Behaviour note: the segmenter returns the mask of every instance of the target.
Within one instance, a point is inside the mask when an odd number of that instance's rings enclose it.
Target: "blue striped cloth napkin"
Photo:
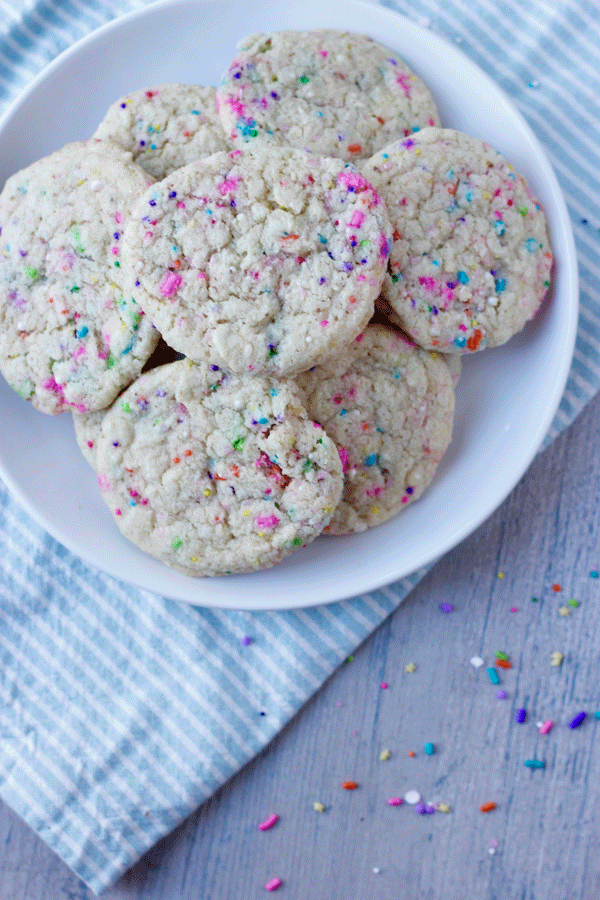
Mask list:
[[[306,611],[247,613],[192,608],[122,584],[84,564],[36,525],[0,484],[0,795],[98,894],[264,747],[355,647],[404,599],[423,572],[369,595]],[[565,194],[575,230],[581,277],[581,319],[572,371],[547,443],[572,421],[600,387],[600,26],[597,8],[587,0],[390,0],[381,4],[409,16],[455,43],[505,89],[532,127],[547,152]],[[145,4],[129,0],[0,0],[0,106],[3,110],[41,68],[75,40],[118,15]]]

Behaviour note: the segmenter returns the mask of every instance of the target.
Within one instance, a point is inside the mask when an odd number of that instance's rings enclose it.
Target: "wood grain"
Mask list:
[[[274,743],[103,896],[107,900],[234,900],[265,896],[264,885],[275,876],[284,880],[276,895],[287,900],[369,898],[376,900],[470,898],[489,900],[596,900],[600,895],[600,721],[593,716],[600,707],[600,580],[589,575],[600,568],[600,397],[596,398],[568,431],[540,456],[501,507],[479,530],[437,564],[402,605],[331,678]],[[93,895],[6,806],[0,806],[0,899],[5,900],[92,900]],[[425,801],[448,803],[452,812],[420,815],[408,804],[392,807],[386,801],[416,788]],[[497,670],[507,699],[498,699],[486,671],[501,650],[513,666]],[[262,833],[256,825],[274,811],[281,817],[275,827]],[[567,724],[580,709],[589,713],[581,728],[571,730]],[[550,719],[556,724],[547,735],[539,735],[536,723]],[[544,769],[526,768],[526,758],[545,761]],[[565,655],[561,667],[551,666],[552,651]],[[486,663],[476,670],[468,660],[479,654]],[[515,722],[515,710],[528,710],[524,724]],[[360,787],[350,792],[340,785],[354,779]],[[484,814],[478,808],[489,800],[497,806]],[[313,811],[314,800],[327,805],[323,814]],[[432,756],[423,752],[426,741],[435,745]],[[392,752],[388,761],[378,759],[385,747]],[[441,612],[440,603],[453,604],[453,612]]]

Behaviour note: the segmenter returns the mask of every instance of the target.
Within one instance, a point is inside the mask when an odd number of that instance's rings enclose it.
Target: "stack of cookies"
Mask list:
[[[15,390],[43,413],[73,412],[77,442],[97,473],[101,492],[123,534],[148,553],[190,576],[252,571],[274,565],[324,532],[336,535],[366,530],[391,518],[423,494],[452,438],[455,387],[462,355],[504,343],[535,314],[548,288],[551,256],[545,218],[524,180],[500,154],[478,139],[441,127],[431,92],[400,58],[366,36],[331,31],[253,35],[241,44],[219,87],[165,84],[129,94],[113,103],[91,139],[67,146],[9,178],[0,197],[1,236],[0,371]]]

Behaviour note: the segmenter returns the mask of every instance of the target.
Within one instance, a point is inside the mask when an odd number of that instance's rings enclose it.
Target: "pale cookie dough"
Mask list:
[[[338,447],[344,470],[344,495],[325,532],[332,534],[358,532],[387,521],[419,497],[433,479],[436,469],[451,440],[454,414],[454,392],[451,374],[441,355],[418,348],[397,332],[382,325],[369,325],[344,355],[297,377],[309,416],[319,422]]]
[[[217,113],[214,87],[172,83],[164,83],[146,90],[133,91],[112,104],[96,131],[94,137],[110,140],[132,153],[133,159],[146,171],[160,180],[172,171],[198,159],[204,158],[215,152],[230,149],[231,144],[227,139]]]
[[[307,417],[298,389],[291,380],[228,376],[214,364],[198,366],[184,359],[145,373],[123,393],[103,420],[97,449],[98,479],[102,494],[123,534],[148,553],[187,575],[204,577],[269,568],[316,537],[327,524],[341,495],[343,479],[340,459],[336,447],[321,428]]]
[[[217,92],[217,102],[224,129],[238,147],[251,146],[261,141],[302,148],[354,162],[367,159],[380,148],[423,127],[439,125],[439,118],[431,92],[397,55],[365,35],[329,30],[299,32],[287,31],[253,35],[239,43],[237,56],[230,65]]]
[[[53,414],[71,410],[85,412],[104,408],[137,376],[159,340],[159,334],[130,294],[123,291],[121,260],[121,234],[132,202],[153,180],[132,162],[130,154],[112,145],[96,140],[71,144],[10,177],[0,196],[0,367],[10,386],[42,412]]]
[[[135,205],[124,235],[123,246],[130,291],[171,346],[197,362],[209,359],[237,373],[297,374],[336,353],[360,333],[369,320],[386,271],[391,231],[384,204],[355,166],[333,158],[316,156],[300,149],[265,147],[252,151],[221,153],[181,168],[147,190]]]
[[[394,241],[382,294],[394,310],[394,320],[418,345],[448,353],[464,354],[505,343],[535,315],[549,287],[552,256],[545,217],[524,179],[497,151],[482,141],[451,129],[426,129],[377,153],[362,168],[384,199],[394,228]]]

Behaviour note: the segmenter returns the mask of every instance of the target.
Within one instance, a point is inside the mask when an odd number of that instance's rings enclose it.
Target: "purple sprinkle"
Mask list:
[[[321,277],[319,280],[319,284],[324,284],[326,280],[325,277]]]
[[[21,249],[19,252],[22,258],[23,257],[27,256],[27,251]]]
[[[141,282],[138,280],[136,280],[135,284],[136,288],[138,286],[140,286]]]
[[[219,366],[212,364],[211,366],[211,370],[213,371],[217,371],[219,370]]]
[[[247,646],[251,644],[252,643],[252,639],[250,636],[246,635],[242,637],[241,642],[243,646]]]
[[[415,804],[414,808],[415,812],[421,815],[427,814],[431,814],[435,812],[435,806],[426,804],[421,801]]]
[[[177,192],[175,191],[171,191],[169,194],[169,198],[174,198],[177,196]]]
[[[580,711],[569,723],[569,728],[574,729],[580,726],[583,722],[586,717],[586,712]]]
[[[278,95],[276,92],[272,91],[270,94],[270,96],[274,99],[278,99]]]
[[[115,232],[113,235],[114,239],[117,240],[119,239],[120,235],[118,232]]]
[[[521,708],[516,710],[516,722],[519,723],[524,723],[526,718],[526,710],[523,708]]]
[[[145,146],[145,142],[144,140],[140,140],[140,146]]]
[[[344,264],[344,269],[348,272],[352,271],[353,269],[352,263],[346,262]]]
[[[409,485],[406,489],[406,493],[410,495],[414,492],[414,487],[410,486]]]
[[[450,613],[454,610],[454,606],[452,604],[443,602],[445,603],[441,603],[439,607],[442,612],[446,613]]]
[[[119,447],[119,442],[117,441],[113,441],[113,446],[117,447],[118,445]]]
[[[127,104],[126,103],[122,103],[120,104],[121,108],[125,109]]]
[[[154,200],[150,200],[149,203],[149,205],[154,206],[156,206],[156,201]]]
[[[497,691],[496,692],[496,697],[499,699],[506,699],[508,695],[506,691],[501,689]]]

